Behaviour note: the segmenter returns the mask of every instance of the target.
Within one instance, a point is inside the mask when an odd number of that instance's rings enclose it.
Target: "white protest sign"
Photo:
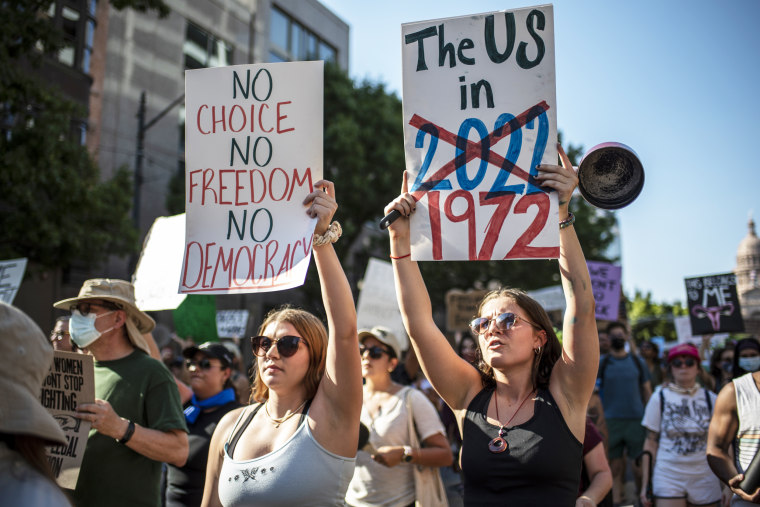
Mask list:
[[[535,300],[548,312],[558,310],[564,311],[566,307],[566,302],[564,292],[561,285],[557,285],[527,292],[529,296]]]
[[[393,269],[391,263],[372,258],[369,259],[357,305],[357,325],[359,329],[367,329],[381,325],[391,330],[399,340],[402,349],[406,349],[409,345],[406,332],[397,302],[395,289]]]
[[[8,304],[12,304],[15,298],[22,281],[27,263],[27,258],[20,258],[0,261],[0,301],[4,302]]]
[[[179,293],[218,294],[283,290],[302,285],[309,265],[315,219],[309,218],[302,202],[322,177],[323,85],[323,62],[295,62],[287,63],[244,65],[186,71],[186,235],[183,266],[179,284]]]
[[[216,319],[217,333],[220,338],[238,338],[245,336],[249,315],[248,310],[222,310],[216,312]]]
[[[135,289],[136,305],[143,311],[156,311],[176,309],[186,298],[186,294],[178,294],[176,290],[176,284],[182,273],[183,252],[185,233],[185,213],[169,217],[158,217],[154,222],[145,240],[142,252],[136,268],[133,281]]]
[[[696,336],[692,334],[692,330],[690,318],[687,314],[687,316],[678,316],[674,317],[674,325],[677,336],[677,343],[691,343],[699,347],[702,341],[702,336]],[[712,348],[718,347],[728,339],[729,335],[728,333],[717,333],[711,336],[710,343]]]
[[[537,7],[402,24],[403,103],[406,167],[410,175],[409,190],[418,200],[417,212],[412,216],[412,258],[416,260],[479,260],[553,258],[559,257],[558,204],[555,192],[547,193],[534,180],[537,164],[557,164],[557,148],[553,9],[550,4]]]

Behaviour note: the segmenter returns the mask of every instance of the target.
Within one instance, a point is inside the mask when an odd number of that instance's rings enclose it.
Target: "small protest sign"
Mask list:
[[[12,304],[15,298],[22,281],[27,263],[27,258],[20,258],[0,261],[0,301],[4,302],[8,304]]]
[[[156,311],[176,309],[186,298],[186,294],[178,294],[176,288],[176,281],[180,279],[182,269],[184,240],[185,236],[185,213],[168,217],[158,217],[154,222],[145,240],[142,252],[135,271],[134,282],[136,305],[143,311]]]
[[[249,317],[249,310],[222,310],[216,312],[216,319],[217,333],[220,338],[239,338],[245,336]]]
[[[531,291],[527,291],[527,294],[537,301],[547,312],[557,311],[560,310],[564,312],[566,305],[564,291],[561,285],[559,285]]]
[[[459,331],[464,332],[470,332],[469,324],[473,318],[477,316],[477,309],[483,297],[490,291],[486,290],[471,290],[465,291],[457,289],[452,289],[447,292],[445,297],[447,330],[453,332]]]
[[[185,339],[191,339],[197,344],[209,341],[218,341],[216,321],[216,295],[210,295],[194,294],[188,296],[177,309],[172,312],[174,325],[177,335]]]
[[[621,267],[609,263],[594,261],[587,261],[596,307],[596,319],[611,321],[618,319],[621,290],[621,275],[622,271]]]
[[[479,260],[553,258],[559,257],[558,204],[556,193],[541,187],[535,179],[538,164],[557,164],[557,136],[553,9],[551,5],[402,24],[403,106],[406,168],[409,172],[409,190],[419,202],[411,221],[412,259],[417,260]]]
[[[76,417],[76,408],[78,404],[94,402],[94,374],[93,357],[89,355],[62,351],[54,351],[54,359],[48,374],[43,381],[40,393],[40,402],[59,423],[66,437],[67,443],[46,447],[46,454],[53,474],[61,488],[75,489],[85,449],[91,424]]]
[[[677,343],[691,343],[698,347],[701,346],[702,340],[702,336],[693,336],[690,319],[688,315],[674,317],[674,325],[677,337]],[[715,333],[710,340],[710,347],[713,348],[720,347],[729,337],[729,333]]]
[[[315,218],[308,217],[303,201],[322,177],[323,121],[323,65],[322,61],[243,65],[186,71],[186,233],[183,265],[179,285],[179,293],[219,294],[284,290],[302,285],[310,262]]]
[[[374,258],[370,258],[363,279],[357,305],[357,325],[359,329],[367,329],[381,325],[391,330],[399,340],[402,349],[406,349],[409,344],[406,332],[398,305],[396,296],[393,269],[391,263]]]
[[[702,276],[685,279],[690,321],[693,335],[699,335],[723,332],[739,332],[744,331],[744,324],[736,288],[736,275],[732,273]]]

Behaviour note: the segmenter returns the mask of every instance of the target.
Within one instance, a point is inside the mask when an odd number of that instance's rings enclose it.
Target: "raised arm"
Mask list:
[[[401,195],[385,208],[385,214],[397,209],[403,215],[389,227],[391,259],[393,263],[396,292],[404,324],[424,373],[435,389],[448,405],[454,410],[461,410],[465,408],[468,401],[480,388],[481,383],[479,373],[455,352],[434,322],[431,302],[417,263],[411,260],[409,217],[416,207],[416,201],[407,191],[407,179],[405,171]]]
[[[362,382],[360,357],[358,347],[356,313],[350,286],[331,242],[314,247],[314,256],[319,275],[324,308],[327,316],[329,337],[326,358],[325,372],[310,412],[314,424],[314,438],[329,450],[345,456],[355,456],[362,402]],[[321,235],[327,231],[337,207],[333,182],[322,180],[315,183],[315,191],[308,195],[303,204],[309,205],[308,214],[318,219],[314,234]]]
[[[550,387],[553,393],[562,393],[570,405],[570,409],[584,415],[578,417],[580,425],[585,419],[585,409],[595,384],[599,358],[598,334],[595,317],[595,303],[589,274],[585,258],[573,225],[560,228],[560,251],[559,266],[566,302],[566,309],[563,327],[563,352],[552,373]],[[544,186],[552,188],[558,192],[559,206],[559,217],[561,222],[569,219],[569,204],[572,194],[578,183],[578,179],[570,161],[559,143],[557,147],[562,161],[562,167],[554,165],[540,165],[538,178]]]

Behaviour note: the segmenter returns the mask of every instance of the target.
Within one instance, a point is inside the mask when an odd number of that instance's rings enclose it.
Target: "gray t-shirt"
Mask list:
[[[605,419],[634,419],[641,420],[644,413],[644,406],[641,396],[640,388],[643,383],[649,380],[647,366],[640,357],[629,354],[619,359],[610,355],[601,358],[600,367],[607,361],[603,374],[601,396],[604,409]],[[641,366],[641,370],[635,365],[634,360],[638,360]]]

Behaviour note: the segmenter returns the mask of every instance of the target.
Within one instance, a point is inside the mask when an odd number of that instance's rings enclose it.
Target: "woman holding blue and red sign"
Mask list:
[[[546,311],[523,291],[515,289],[500,289],[487,294],[470,326],[478,341],[478,370],[473,368],[453,350],[433,320],[430,299],[416,262],[411,261],[409,216],[415,211],[415,200],[406,190],[406,177],[402,194],[386,208],[386,214],[396,209],[402,216],[389,227],[397,293],[405,325],[426,376],[455,414],[463,441],[461,457],[465,505],[575,505],[580,474],[587,405],[594,387],[599,355],[594,299],[587,267],[568,206],[578,179],[566,154],[557,146],[563,165],[540,165],[537,179],[543,187],[557,191],[559,200],[560,240],[559,266],[567,305],[561,344],[557,338]]]

